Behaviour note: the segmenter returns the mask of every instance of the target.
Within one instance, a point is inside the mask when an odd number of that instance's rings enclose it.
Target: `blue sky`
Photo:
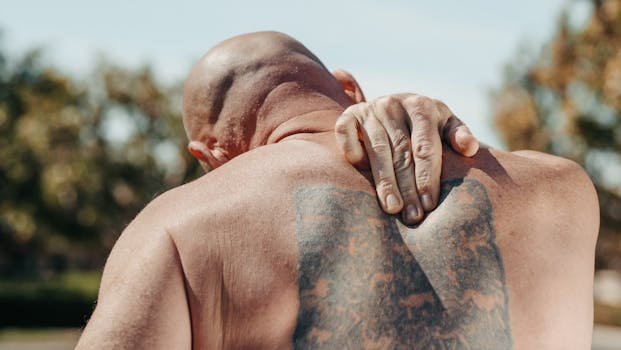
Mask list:
[[[278,30],[294,36],[318,55],[330,69],[345,68],[356,76],[370,98],[396,92],[408,91],[422,93],[442,100],[467,123],[480,139],[493,146],[502,147],[491,126],[489,107],[489,90],[501,83],[503,65],[511,60],[525,44],[535,49],[552,36],[559,13],[568,0],[472,1],[377,1],[363,0],[327,1],[323,0],[307,1],[180,1],[170,2],[137,0],[115,1],[34,1],[30,0],[10,1],[0,0],[0,27],[4,32],[3,45],[11,52],[18,53],[32,47],[43,47],[47,58],[64,71],[77,76],[85,76],[91,70],[99,53],[120,64],[135,68],[144,63],[152,64],[160,81],[171,82],[183,79],[191,66],[207,49],[223,39],[241,33],[260,30]],[[589,9],[584,0],[582,7],[575,16],[583,18]]]

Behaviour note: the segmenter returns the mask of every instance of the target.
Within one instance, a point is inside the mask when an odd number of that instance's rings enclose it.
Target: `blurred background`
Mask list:
[[[488,145],[507,150],[534,149],[570,158],[583,165],[596,185],[601,205],[601,228],[596,256],[595,313],[596,339],[614,339],[614,326],[621,326],[621,0],[562,0],[506,2],[477,0],[461,1],[313,1],[213,2],[106,1],[96,2],[60,0],[52,2],[0,0],[0,261],[0,348],[70,348],[92,311],[105,258],[122,230],[144,205],[161,192],[200,176],[200,171],[185,150],[186,141],[181,120],[181,85],[192,64],[209,48],[229,36],[257,30],[278,30],[296,37],[320,57],[329,68],[346,68],[358,78],[369,98],[402,91],[418,92],[441,99]]]

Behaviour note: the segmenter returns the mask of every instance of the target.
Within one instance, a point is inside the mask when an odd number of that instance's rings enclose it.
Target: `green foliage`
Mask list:
[[[47,297],[52,294],[65,294],[92,301],[96,299],[98,291],[101,274],[93,271],[87,272],[69,271],[54,276],[50,279],[32,278],[26,278],[4,279],[0,280],[0,299],[19,296],[23,298],[32,300]]]
[[[493,95],[494,121],[503,139],[511,150],[528,148],[545,151],[575,160],[584,166],[591,176],[599,192],[601,211],[601,229],[597,252],[597,267],[621,269],[621,0],[592,0],[592,14],[584,26],[577,28],[571,26],[567,14],[561,17],[555,37],[545,46],[540,55],[533,60],[522,62],[517,61],[508,67],[505,83]]]
[[[42,325],[51,326],[71,326],[78,327],[83,326],[94,308],[101,276],[98,272],[74,272],[61,273],[49,279],[31,278],[6,279],[0,280],[0,307],[3,311],[0,315],[0,327],[7,326],[37,327]]]
[[[101,64],[89,83],[80,83],[43,64],[40,53],[34,51],[19,59],[8,58],[0,49],[0,276],[25,275],[49,275],[71,268],[100,268],[117,236],[142,207],[156,195],[199,174],[197,167],[184,150],[185,140],[180,114],[180,86],[164,87],[157,83],[148,67],[131,72],[109,64]]]

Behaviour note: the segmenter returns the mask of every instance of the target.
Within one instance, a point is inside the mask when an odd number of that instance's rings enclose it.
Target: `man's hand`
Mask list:
[[[381,206],[388,214],[395,214],[402,210],[404,223],[412,224],[420,222],[426,213],[435,208],[439,196],[442,153],[442,141],[448,142],[456,152],[467,157],[473,157],[478,150],[479,144],[467,127],[450,110],[443,102],[415,94],[399,94],[379,98],[370,102],[364,102],[350,106],[338,119],[335,127],[337,140],[348,161],[357,166],[363,165],[368,157]]]

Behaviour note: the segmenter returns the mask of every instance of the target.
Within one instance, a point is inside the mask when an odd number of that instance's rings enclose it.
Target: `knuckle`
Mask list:
[[[389,145],[388,135],[384,132],[382,128],[378,128],[376,125],[369,123],[366,128],[367,134],[372,148],[376,147],[390,149],[390,143]]]
[[[395,153],[401,153],[410,150],[411,142],[408,136],[406,136],[404,132],[401,130],[397,130],[395,133],[393,140],[393,148]]]
[[[433,101],[434,102],[432,98],[426,96],[420,95],[419,98],[419,103],[421,103],[425,105],[433,105]]]
[[[422,106],[417,106],[413,108],[412,107],[411,112],[411,117],[413,124],[420,126],[421,125],[426,125],[432,123],[436,114],[434,113],[426,107]]]
[[[357,112],[367,104],[367,102],[362,102],[354,104],[353,104],[349,106],[345,109],[345,112],[349,112],[354,114]]]
[[[376,189],[378,193],[384,193],[391,192],[394,190],[394,186],[392,182],[386,177],[383,177],[380,175],[376,182]]]
[[[347,136],[348,134],[348,129],[351,122],[352,122],[351,117],[347,116],[342,116],[337,119],[337,120],[335,124],[335,131],[337,134],[341,134]]]
[[[414,111],[414,115],[412,116],[412,120],[416,125],[425,124],[429,122],[431,118],[430,114],[426,112],[426,111],[419,108],[418,108]]]
[[[368,114],[371,108],[371,104],[367,103],[368,102],[364,102],[356,105],[355,104],[356,110],[356,111],[360,113],[361,114]]]
[[[423,193],[429,192],[430,185],[430,181],[431,177],[429,172],[424,171],[418,174],[417,175],[416,183],[417,185],[418,193],[422,194]]]
[[[360,106],[359,105],[357,116],[356,114],[357,119],[362,123],[360,124],[364,125],[366,129],[369,125],[373,125],[375,119],[376,120],[377,120],[375,110],[374,112],[373,106],[365,104],[366,105]]]
[[[418,196],[418,192],[415,186],[406,186],[400,185],[401,194],[405,201],[408,202],[417,202]]]
[[[429,97],[421,95],[415,94],[417,95],[412,95],[407,97],[406,99],[407,103],[416,106],[428,106],[434,102],[429,98]]]
[[[454,117],[456,121],[459,121],[454,115],[450,108],[443,102],[439,100],[433,100],[435,101],[435,105],[437,110],[442,117],[448,120],[449,118]]]
[[[397,99],[395,97],[391,96],[385,96],[380,98],[379,98],[376,103],[377,107],[378,107],[386,111],[390,110],[392,106],[393,106],[398,103]]]
[[[390,152],[390,148],[388,144],[383,140],[372,140],[371,145],[371,149],[377,154],[383,154],[388,153]]]
[[[354,104],[355,105],[351,105],[344,110],[342,114],[342,118],[344,116],[353,115],[357,111],[358,105]]]
[[[435,152],[434,152],[432,143],[430,141],[426,140],[422,140],[418,142],[414,148],[414,157],[421,160],[428,160],[435,156]]]
[[[437,99],[432,99],[432,101],[437,107],[438,108],[443,111],[448,110],[448,106],[443,102]]]
[[[393,165],[395,169],[398,173],[402,173],[407,171],[409,170],[411,166],[413,161],[411,156],[409,152],[402,152],[404,153],[399,153],[394,155],[393,160]]]
[[[393,161],[394,167],[396,171],[401,172],[408,170],[412,164],[411,147],[409,137],[408,139],[404,134],[403,137],[399,137],[393,144]]]
[[[419,94],[408,94],[404,99],[404,101],[411,104],[411,103],[415,103],[423,96]]]
[[[339,119],[345,118],[354,120],[355,119],[359,120],[360,118],[365,116],[365,112],[367,107],[365,102],[361,103],[360,103],[352,105],[346,108]]]

